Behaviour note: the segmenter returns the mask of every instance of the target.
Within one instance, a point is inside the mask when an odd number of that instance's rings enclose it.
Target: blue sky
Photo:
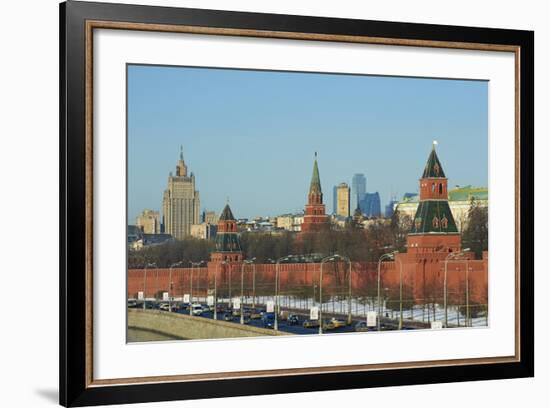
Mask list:
[[[129,65],[128,70],[128,208],[129,224],[145,208],[160,210],[169,172],[174,171],[181,144],[189,171],[194,172],[201,197],[201,208],[220,212],[228,197],[235,216],[248,218],[299,211],[306,203],[314,156],[317,151],[326,211],[332,210],[332,187],[343,181],[350,183],[354,173],[365,173],[368,192],[379,191],[383,207],[393,194],[400,198],[405,192],[415,192],[433,140],[438,140],[438,154],[451,186],[462,185],[488,186],[488,83],[481,81],[448,80],[373,76]]]

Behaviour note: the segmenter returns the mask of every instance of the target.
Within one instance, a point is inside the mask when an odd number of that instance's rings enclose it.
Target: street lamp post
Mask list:
[[[240,323],[244,325],[244,309],[243,300],[244,290],[244,268],[246,264],[252,264],[255,260],[257,258],[253,258],[249,260],[244,260],[241,266],[241,285],[240,306]]]
[[[168,289],[169,307],[169,312],[173,311],[172,310],[172,284],[173,286],[172,279],[172,270],[173,268],[181,265],[183,263],[180,261],[171,265],[169,269],[169,285]]]
[[[147,269],[150,267],[156,267],[156,264],[154,263],[149,263],[145,265],[144,274],[144,283],[143,288],[144,286],[143,297],[144,297],[143,302],[143,310],[146,310],[146,287]]]
[[[158,268],[155,268],[156,275],[155,280],[155,292],[154,296],[155,300],[155,304],[158,304],[158,299],[157,297],[159,292],[158,275]]]
[[[189,303],[190,307],[189,309],[191,315],[191,306],[193,303],[193,286],[194,264],[191,260],[190,263],[191,267],[190,276],[190,298]]]
[[[400,268],[400,283],[399,288],[400,296],[399,294],[400,302],[400,316],[399,321],[398,330],[402,330],[403,324],[403,275],[402,262],[399,258],[394,256],[394,259],[399,262]]]
[[[317,286],[314,282],[313,287],[313,304],[315,304],[316,300],[316,292]]]
[[[144,273],[143,290],[143,310],[146,310],[146,285],[147,267],[148,265],[146,264],[144,269]]]
[[[219,272],[219,265],[224,264],[224,265],[228,263],[225,260],[218,263],[216,270],[214,274],[214,320],[217,320],[217,272]]]
[[[469,299],[469,266],[467,258],[466,261],[466,326],[471,326],[470,314]]]
[[[232,285],[231,280],[232,270],[231,265],[229,265],[228,272],[229,272],[228,277],[228,307],[231,308],[232,304],[232,300],[231,295],[232,295],[231,291],[231,287]]]
[[[390,252],[392,253],[386,253],[382,255],[379,259],[378,263],[377,284],[377,303],[378,313],[377,328],[379,332],[381,329],[381,299],[380,295],[381,273],[381,264],[384,259],[393,259],[395,254],[395,252]]]
[[[274,329],[278,331],[278,314],[280,313],[279,304],[279,266],[281,261],[287,261],[291,259],[291,256],[285,256],[278,259],[277,258],[276,265],[276,269],[275,290],[275,304]]]
[[[348,325],[351,325],[352,321],[352,266],[350,258],[346,257],[342,258],[348,262],[349,270],[348,268],[349,280],[348,301],[348,322],[347,320]]]
[[[252,282],[253,288],[252,308],[255,309],[256,295],[256,265],[257,264],[253,263],[253,278]]]
[[[323,267],[324,263],[333,261],[337,259],[342,259],[344,258],[336,254],[322,258],[320,266],[319,287],[319,334],[322,334],[322,327],[323,323],[322,316],[322,287],[323,271]]]
[[[447,295],[447,282],[448,262],[449,260],[456,257],[463,256],[465,252],[469,251],[469,247],[459,252],[452,252],[448,254],[445,260],[444,269],[444,320],[445,328],[449,327],[448,326],[448,318]]]
[[[193,282],[194,268],[203,265],[204,261],[196,262],[189,261],[189,262],[191,266],[191,270],[190,289],[190,305],[194,304],[193,303]]]

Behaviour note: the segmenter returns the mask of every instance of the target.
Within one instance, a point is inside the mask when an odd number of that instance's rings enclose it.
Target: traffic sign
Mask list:
[[[319,307],[315,306],[314,306],[310,308],[310,320],[318,320],[319,318]]]
[[[269,313],[273,313],[274,311],[274,301],[270,301],[272,300],[266,302],[266,312]]]
[[[138,293],[138,300],[144,300],[144,292],[140,291]]]
[[[239,309],[240,309],[240,298],[236,297],[234,297],[232,302],[233,304],[233,308],[234,310]]]
[[[209,306],[213,306],[214,304],[214,296],[211,296],[211,295],[207,297],[207,305]]]
[[[167,292],[163,292],[163,301],[168,301],[169,299],[169,293]]]
[[[190,303],[190,295],[188,294],[184,294],[183,298],[183,302],[186,303]]]
[[[367,327],[373,327],[377,326],[377,312],[375,311],[370,311],[368,312],[367,313]]]
[[[442,321],[432,321],[431,324],[431,329],[442,329],[443,327]]]

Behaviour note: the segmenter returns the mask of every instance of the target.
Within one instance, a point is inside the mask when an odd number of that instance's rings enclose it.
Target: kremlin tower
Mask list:
[[[461,238],[448,203],[447,179],[436,152],[436,141],[433,146],[420,181],[420,202],[407,239],[408,247],[408,253],[421,254],[461,251]]]
[[[301,227],[302,233],[318,232],[329,228],[329,219],[325,212],[325,206],[323,203],[323,197],[320,180],[317,158],[317,153],[315,153],[315,159],[314,161],[313,172],[308,195],[308,202],[305,208],[304,221]]]
[[[229,262],[241,262],[243,258],[236,222],[228,203],[223,210],[219,218],[217,234],[215,240],[215,250],[211,255],[211,262],[220,262],[224,261]]]

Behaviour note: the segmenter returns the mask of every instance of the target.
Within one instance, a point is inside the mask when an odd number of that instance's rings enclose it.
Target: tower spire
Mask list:
[[[445,174],[442,167],[436,152],[436,146],[438,143],[434,140],[432,144],[432,149],[429,156],[424,170],[421,178],[445,178]]]
[[[321,194],[322,192],[319,172],[317,160],[317,152],[315,152],[315,157],[312,177],[310,185],[310,189],[309,193],[311,194],[314,193]]]
[[[179,159],[176,166],[176,176],[181,177],[186,177],[187,175],[187,167],[185,164],[183,156],[183,145],[180,145],[180,154]],[[191,175],[192,177],[192,172]]]

